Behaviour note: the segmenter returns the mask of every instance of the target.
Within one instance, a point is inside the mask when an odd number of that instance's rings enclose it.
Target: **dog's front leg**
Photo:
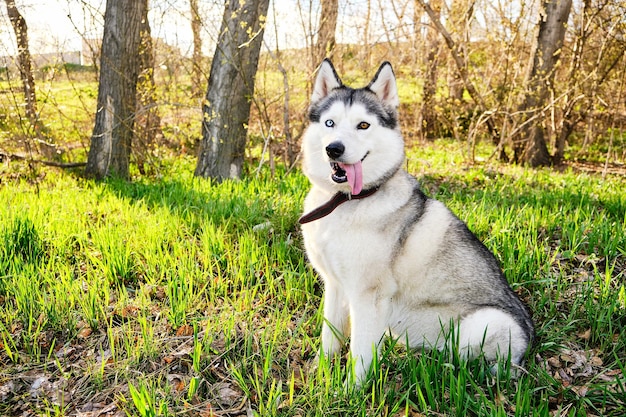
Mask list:
[[[388,299],[375,299],[370,296],[365,295],[358,297],[352,302],[350,314],[351,322],[351,355],[353,362],[356,384],[360,385],[365,379],[372,362],[374,355],[379,353],[381,342],[388,328],[388,319],[390,312],[391,304]]]
[[[345,331],[347,330],[348,316],[348,309],[347,300],[344,293],[338,285],[326,279],[324,293],[324,320],[321,337],[321,345],[320,352],[324,354],[327,358],[330,358],[340,351],[341,347],[345,340]]]

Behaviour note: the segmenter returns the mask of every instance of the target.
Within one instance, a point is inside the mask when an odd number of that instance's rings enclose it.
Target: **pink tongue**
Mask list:
[[[347,179],[349,184],[351,188],[351,194],[355,195],[360,193],[363,187],[362,168],[361,162],[360,161],[354,164],[339,164],[342,169],[346,172]]]

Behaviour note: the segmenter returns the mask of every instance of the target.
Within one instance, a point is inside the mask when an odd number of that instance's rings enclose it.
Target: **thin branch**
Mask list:
[[[438,33],[443,37],[455,63],[465,87],[481,112],[486,113],[487,107],[482,96],[475,87],[469,78],[467,67],[465,64],[466,61],[462,50],[453,39],[451,35],[442,24],[435,11],[431,8],[430,4],[422,0],[416,0],[429,16],[430,19]],[[495,144],[499,142],[499,133],[492,119],[488,118],[485,122]]]
[[[86,165],[86,162],[82,162],[64,163],[53,161],[43,160],[31,158],[23,155],[6,153],[7,152],[0,151],[0,160],[7,160],[9,161],[13,159],[18,160],[23,160],[29,163],[36,163],[48,166],[63,168],[71,168],[82,167]]]

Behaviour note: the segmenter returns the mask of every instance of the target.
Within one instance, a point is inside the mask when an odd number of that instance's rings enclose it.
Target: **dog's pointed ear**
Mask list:
[[[368,86],[368,88],[372,91],[384,102],[394,107],[399,107],[399,100],[395,76],[391,64],[388,62],[383,62],[379,68],[376,74]]]
[[[318,71],[311,98],[311,102],[314,103],[327,96],[333,89],[341,87],[342,83],[333,66],[329,59],[325,59],[321,64]]]

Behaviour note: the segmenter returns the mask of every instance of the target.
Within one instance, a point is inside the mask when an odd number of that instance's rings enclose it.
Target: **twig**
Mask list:
[[[465,87],[481,112],[488,113],[487,107],[483,98],[469,78],[467,67],[465,63],[465,57],[462,50],[458,46],[441,22],[439,18],[428,3],[424,0],[416,0],[428,15],[437,32],[443,37],[455,63]],[[492,119],[487,117],[485,121],[494,143],[500,143],[499,133]]]
[[[11,154],[4,152],[0,152],[0,158],[9,160],[13,159],[20,160],[24,160],[30,163],[36,163],[48,166],[63,168],[74,168],[79,167],[86,166],[86,162],[79,162],[65,163],[53,161],[43,160],[36,159],[17,154]]]

